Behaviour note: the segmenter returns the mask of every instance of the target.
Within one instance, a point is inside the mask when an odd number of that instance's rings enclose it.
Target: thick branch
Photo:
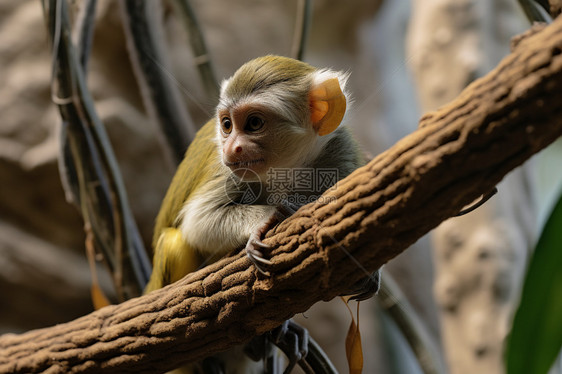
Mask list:
[[[274,327],[320,300],[328,300],[348,289],[358,280],[399,254],[419,238],[480,195],[489,191],[510,171],[556,139],[562,132],[562,17],[553,24],[518,44],[515,50],[493,71],[467,88],[457,99],[445,107],[422,118],[419,129],[326,193],[336,200],[328,204],[314,203],[304,207],[269,234],[266,243],[273,245],[271,277],[262,277],[242,254],[222,260],[165,288],[121,304],[104,308],[72,322],[19,335],[0,336],[0,372],[28,373],[33,372],[154,372],[163,371],[243,342]]]

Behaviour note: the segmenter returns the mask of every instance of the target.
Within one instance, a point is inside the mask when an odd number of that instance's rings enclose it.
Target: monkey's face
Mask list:
[[[237,176],[242,180],[263,182],[267,180],[267,172],[272,168],[282,168],[286,169],[303,167],[317,156],[324,142],[317,140],[322,136],[332,133],[339,125],[346,110],[346,99],[341,87],[346,83],[346,75],[327,70],[317,70],[309,65],[299,61],[277,56],[267,56],[250,61],[242,66],[234,75],[222,83],[217,115],[219,148],[223,163]]]
[[[271,141],[270,131],[269,127],[273,121],[272,117],[265,109],[255,105],[241,105],[229,110],[225,109],[220,111],[218,116],[219,126],[219,137],[221,144],[221,155],[223,162],[235,175],[244,180],[251,180],[256,179],[256,176],[263,177],[266,173],[271,161],[270,155],[267,151]]]
[[[218,112],[220,148],[223,162],[236,176],[245,181],[267,181],[267,171],[273,168],[288,168],[301,167],[314,145],[313,139],[318,137],[310,125],[294,124],[284,118],[268,108],[254,102],[236,106],[232,109],[223,109]]]

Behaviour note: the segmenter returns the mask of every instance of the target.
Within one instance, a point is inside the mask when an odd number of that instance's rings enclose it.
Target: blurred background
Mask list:
[[[77,209],[66,202],[57,167],[60,117],[51,100],[51,51],[40,0],[2,0],[0,10],[0,333],[21,332],[70,320],[93,311],[90,296],[91,277],[85,255],[83,221]],[[510,38],[530,27],[516,0],[390,0],[316,0],[304,60],[313,65],[351,72],[350,85],[354,98],[349,124],[365,151],[375,156],[415,129],[421,115],[454,99],[468,83],[491,70],[509,51]],[[467,216],[450,219],[384,267],[398,283],[435,346],[438,363],[450,373],[503,373],[502,358],[504,343],[519,296],[526,263],[561,184],[562,176],[556,164],[562,153],[560,141],[513,172],[498,186],[499,193],[482,207]],[[88,72],[88,86],[95,100],[95,106],[109,133],[125,182],[131,206],[147,248],[151,240],[153,222],[174,170],[159,140],[160,136],[144,106],[127,50],[118,1],[99,0],[92,54]],[[298,1],[245,0],[192,0],[219,80],[229,77],[242,63],[265,54],[290,55]],[[213,114],[216,99],[208,96],[197,72],[186,31],[168,1],[156,2],[163,21],[162,40],[166,42],[170,73],[177,83],[193,121],[202,126]],[[375,299],[361,307],[361,322],[366,373],[421,373],[420,366],[402,337]],[[296,319],[307,326],[341,372],[346,372],[344,340],[351,317],[340,299],[318,304]],[[112,288],[109,276],[101,276],[102,286],[111,297]]]

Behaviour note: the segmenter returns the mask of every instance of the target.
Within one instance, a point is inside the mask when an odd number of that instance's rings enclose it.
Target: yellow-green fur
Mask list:
[[[216,133],[216,120],[213,118],[204,125],[198,132],[195,138],[187,150],[184,158],[179,166],[167,192],[156,220],[153,239],[153,247],[156,245],[162,230],[167,227],[176,227],[177,223],[176,220],[183,204],[194,191],[196,191],[200,184],[208,179],[209,175],[220,161],[218,157],[217,146],[214,140]]]
[[[220,161],[218,157],[217,146],[214,140],[216,133],[216,122],[213,118],[202,127],[188,149],[182,162],[178,168],[164,199],[157,217],[153,237],[153,247],[155,252],[153,258],[153,272],[144,293],[161,288],[166,285],[174,282],[190,272],[194,271],[200,266],[202,261],[197,252],[189,247],[178,228],[177,218],[185,202],[198,188],[200,184],[208,180]]]

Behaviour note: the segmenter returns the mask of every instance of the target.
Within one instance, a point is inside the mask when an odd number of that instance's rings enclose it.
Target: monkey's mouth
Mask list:
[[[229,168],[234,169],[243,168],[247,168],[251,169],[257,165],[263,163],[265,163],[265,159],[261,158],[261,159],[252,160],[248,161],[242,161],[230,162],[226,161],[225,163]]]
[[[266,172],[265,168],[266,164],[265,159],[259,159],[246,161],[228,162],[224,163],[229,167],[233,174],[237,176],[240,180],[247,181],[255,181],[260,180],[261,176]]]

